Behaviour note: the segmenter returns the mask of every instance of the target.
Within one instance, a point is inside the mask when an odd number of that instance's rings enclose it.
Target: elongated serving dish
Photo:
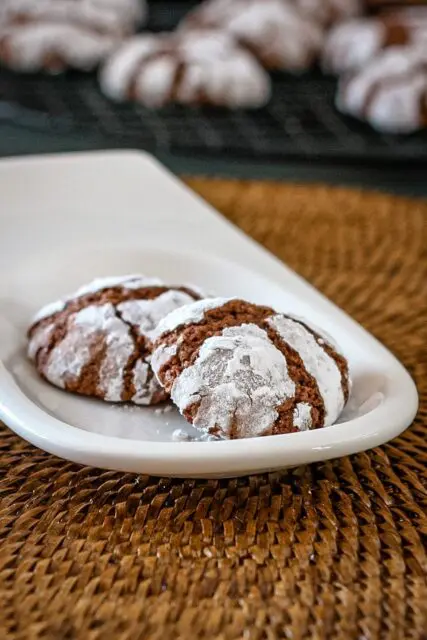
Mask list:
[[[226,477],[266,471],[341,456],[374,447],[398,435],[411,423],[419,403],[414,383],[399,362],[372,336],[288,268],[231,225],[147,154],[128,152],[109,152],[0,161],[1,210],[0,215],[0,416],[11,429],[40,448],[79,463],[126,471],[186,477]],[[223,296],[238,296],[307,318],[334,336],[350,362],[353,384],[351,400],[338,425],[314,431],[244,440],[212,442],[172,442],[172,433],[177,427],[193,431],[175,411],[166,412],[140,407],[115,406],[61,392],[40,379],[25,355],[25,329],[37,308],[95,277],[139,272],[158,276],[171,283],[193,283]]]

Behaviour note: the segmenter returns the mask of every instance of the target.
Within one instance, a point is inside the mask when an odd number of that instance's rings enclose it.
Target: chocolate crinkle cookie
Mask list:
[[[300,72],[311,66],[318,54],[323,43],[324,29],[335,21],[357,15],[361,8],[361,0],[232,0],[206,0],[186,15],[180,26],[180,30],[202,29],[215,28],[225,30],[243,46],[253,53],[266,68]]]
[[[187,15],[180,26],[181,31],[190,32],[194,29],[220,29],[225,31],[241,45],[247,48],[265,68],[295,71],[301,71],[311,66],[323,42],[322,27],[308,15],[302,13],[294,3],[281,0],[236,0],[232,2],[225,0],[207,0]]]
[[[400,45],[423,46],[427,51],[427,7],[416,7],[386,12],[376,17],[366,17],[344,21],[336,25],[329,33],[324,46],[322,64],[324,70],[336,74],[342,74],[369,65],[370,61],[383,50],[389,47]]]
[[[392,46],[380,52],[362,68],[342,77],[339,83],[336,100],[337,108],[342,112],[365,121],[379,131],[393,133],[410,133],[427,126],[427,40],[425,44],[421,43],[411,46]]]
[[[330,340],[300,320],[276,312],[272,309],[235,299],[214,298],[196,302],[173,312],[160,322],[152,337],[155,341],[151,364],[158,380],[171,397],[185,418],[203,433],[228,439],[290,433],[331,425],[337,420],[348,398],[349,392],[349,374],[347,362]]]
[[[193,32],[188,33],[143,34],[126,40],[108,59],[100,74],[100,85],[106,96],[116,101],[135,101],[153,109],[171,103],[199,106],[204,105],[233,108],[257,108],[265,105],[270,98],[271,86],[269,77],[251,54],[239,46],[228,34],[218,31]]]
[[[202,297],[200,291],[187,287],[170,287],[155,279],[136,275],[132,276],[104,278],[96,280],[78,290],[75,294],[45,307],[36,315],[28,332],[28,354],[41,376],[54,385],[68,391],[113,402],[131,402],[142,405],[156,404],[166,399],[168,395],[160,386],[154,376],[150,364],[153,332],[160,320],[172,311]]]
[[[16,71],[27,72],[45,71],[49,73],[58,73],[70,68],[91,72],[110,53],[125,36],[132,34],[143,21],[146,13],[146,5],[144,0],[0,0],[0,63]]]

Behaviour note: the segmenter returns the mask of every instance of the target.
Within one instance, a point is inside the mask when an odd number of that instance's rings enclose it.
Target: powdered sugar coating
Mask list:
[[[161,285],[159,280],[138,275],[98,279],[80,288],[74,295],[44,308],[36,317],[35,323],[30,331],[28,354],[44,377],[57,386],[100,397],[111,402],[130,400],[136,404],[150,404],[164,399],[165,395],[154,376],[150,366],[150,336],[160,318],[178,306],[191,302],[199,295],[171,288],[163,292],[161,288],[156,298],[144,299],[137,297],[144,295],[144,289]],[[67,302],[80,300],[81,310],[74,311],[76,305],[67,306]],[[114,289],[115,304],[108,302],[109,289]],[[125,300],[131,290],[135,290],[136,299]],[[120,304],[120,292],[122,288],[125,298]],[[58,326],[60,339],[54,337]],[[105,289],[107,294],[95,297]],[[89,375],[83,374],[88,367]]]
[[[125,368],[134,350],[134,342],[130,334],[128,327],[124,328],[122,322],[117,322],[118,318],[110,319],[110,325],[105,327],[105,336],[106,350],[100,370],[99,377],[99,385],[106,401],[119,402],[122,400],[123,387],[123,376]],[[95,317],[92,321],[92,331],[97,331],[97,327]],[[80,314],[89,309],[84,309]],[[98,310],[98,307],[93,308]]]
[[[388,34],[396,27],[400,29],[399,38],[405,38],[408,45],[427,45],[427,11],[424,15],[424,19],[416,20],[403,11],[395,13],[390,19],[360,18],[341,23],[331,30],[326,40],[323,52],[323,67],[326,71],[338,74],[346,73],[364,66],[388,44]]]
[[[271,88],[268,76],[249,53],[243,50],[225,33],[217,31],[209,31],[200,33],[147,35],[137,36],[123,43],[108,60],[100,75],[101,88],[107,96],[114,100],[133,99],[149,107],[156,108],[172,101],[185,104],[207,103],[218,106],[255,108],[263,105],[269,100]]]
[[[153,34],[142,37],[135,37],[127,40],[106,63],[100,74],[100,83],[102,91],[110,98],[115,101],[124,101],[128,96],[131,80],[137,76],[141,61],[150,55],[154,51],[158,51],[160,43]],[[160,73],[160,80],[162,83],[161,96],[164,97],[168,89],[168,82],[169,78],[166,77],[166,82]]]
[[[207,28],[217,28],[225,30],[240,42],[249,47],[265,66],[300,71],[310,66],[314,55],[320,48],[323,40],[322,30],[317,21],[313,20],[308,13],[301,12],[295,4],[281,0],[226,0],[209,0],[194,10],[183,22],[180,28],[187,29],[202,27]]]
[[[159,385],[155,377],[151,373],[151,367],[146,359],[139,358],[134,366],[133,375],[133,382],[135,393],[132,398],[132,403],[139,405],[150,405],[154,396],[159,393]]]
[[[138,333],[151,339],[155,331],[158,324],[165,316],[183,306],[194,302],[194,298],[184,292],[172,289],[167,291],[154,299],[146,300],[133,300],[121,303],[117,305],[117,309],[121,315],[122,319],[126,322],[133,325],[137,329]]]
[[[324,402],[325,412],[324,426],[329,426],[335,422],[343,409],[345,401],[341,381],[341,373],[335,361],[325,350],[316,337],[299,322],[283,315],[278,314],[268,319],[268,324],[276,330],[282,339],[298,353],[304,364],[305,368],[316,381]]]
[[[50,338],[54,330],[54,324],[52,323],[37,328],[31,338],[28,349],[28,357],[32,360],[34,360],[39,350],[49,343]]]
[[[339,87],[337,98],[337,107],[344,112],[368,121],[372,126],[379,130],[393,132],[408,133],[417,129],[426,124],[422,118],[423,111],[422,106],[427,99],[427,47],[421,46],[410,47],[391,47],[380,53],[365,67],[357,72],[351,78],[344,78]]]
[[[42,320],[43,319],[53,315],[61,311],[65,308],[66,302],[71,298],[66,298],[49,303],[41,308],[37,313],[33,316],[32,321],[33,324]]]
[[[98,383],[98,393],[108,402],[119,402],[123,401],[124,371],[135,350],[135,344],[128,325],[117,316],[114,306],[109,303],[101,306],[91,305],[72,315],[68,320],[66,336],[52,350],[43,371],[44,376],[54,385],[63,388],[78,380],[85,366],[89,365],[97,356],[101,356]],[[155,394],[159,394],[160,388],[156,380],[150,373],[150,367],[142,356],[134,363],[133,380],[135,391],[132,401],[136,404],[150,404]]]
[[[68,321],[67,332],[64,338],[51,352],[44,373],[45,377],[56,386],[64,388],[66,384],[79,378],[83,369],[94,358],[94,350],[101,334],[104,338],[101,344],[105,352],[102,362],[99,375],[99,388],[105,395],[106,401],[119,402],[122,398],[123,378],[124,368],[134,350],[134,344],[127,325],[117,318],[113,305],[108,304],[101,306],[90,306],[72,315]]]
[[[188,432],[182,429],[175,429],[172,434],[172,442],[204,442],[217,441],[221,439],[216,436],[214,436],[200,432],[197,436],[190,435]]]
[[[113,287],[122,287],[125,289],[135,289],[154,286],[160,286],[164,283],[158,278],[147,277],[139,274],[136,275],[112,276],[97,278],[79,288],[76,292],[67,295],[57,301],[52,302],[42,307],[34,316],[32,322],[33,324],[64,309],[67,303],[72,300],[87,294],[94,293]]]
[[[422,72],[417,74],[413,77],[409,77],[405,83],[385,87],[381,90],[381,94],[377,98],[370,106],[367,118],[372,126],[379,130],[396,132],[397,133],[409,133],[427,125],[426,121],[421,119],[422,109],[422,104],[426,102],[427,96],[427,74]]]
[[[30,24],[0,28],[0,43],[4,43],[3,50],[7,54],[2,58],[8,67],[17,71],[30,72],[35,72],[45,67],[45,60],[51,56],[55,58],[54,71],[60,70],[66,65],[78,69],[90,71],[113,49],[117,42],[115,38],[94,32],[86,32],[78,27],[66,24],[35,23]]]
[[[121,286],[125,289],[137,289],[145,287],[160,286],[163,284],[159,278],[149,277],[138,274],[133,275],[103,277],[95,279],[86,285],[81,286],[72,297],[84,295],[88,293],[95,293],[104,289]]]
[[[146,14],[146,4],[144,0],[3,0],[0,9],[0,22],[10,22],[18,18],[24,17],[30,20],[49,21],[66,24],[75,23],[90,28],[107,32],[113,34],[121,35],[131,32],[136,26],[142,22]]]
[[[252,437],[272,433],[285,433],[327,426],[335,422],[343,409],[349,388],[348,365],[331,339],[302,321],[241,300],[220,298],[191,304],[173,313],[162,321],[152,358],[152,367],[159,381],[168,391],[181,412],[194,426],[204,432],[226,438]],[[219,313],[209,314],[209,306],[220,309]],[[244,318],[238,325],[239,317]]]
[[[311,406],[307,403],[299,402],[294,410],[293,419],[293,423],[296,428],[300,431],[304,431],[308,430],[312,427]]]
[[[156,375],[160,372],[161,368],[175,356],[177,352],[177,344],[167,345],[162,345],[162,344],[156,348],[151,357],[150,362],[153,369]]]
[[[373,57],[381,48],[385,37],[385,26],[381,21],[365,18],[339,24],[334,28],[330,32],[325,43],[322,58],[322,65],[325,71],[337,74],[343,73],[360,67]]]
[[[227,437],[238,436],[252,437],[263,434],[271,428],[278,416],[277,407],[295,394],[295,386],[289,375],[285,358],[269,339],[265,331],[252,324],[224,329],[220,335],[209,338],[203,343],[197,359],[193,365],[183,370],[172,386],[171,396],[181,413],[196,402],[200,404],[193,423],[195,427],[207,433],[218,433]]]
[[[53,72],[61,71],[67,66],[89,72],[112,51],[126,34],[132,32],[145,15],[145,3],[137,0],[73,0],[4,0],[0,10],[0,46],[2,60],[6,65],[18,71],[33,72],[44,69]]]
[[[211,310],[222,307],[226,303],[234,299],[218,297],[209,299],[209,298],[194,302],[190,304],[177,309],[169,314],[161,320],[152,335],[152,340],[155,341],[163,335],[172,331],[182,326],[200,322],[203,320],[205,312]]]

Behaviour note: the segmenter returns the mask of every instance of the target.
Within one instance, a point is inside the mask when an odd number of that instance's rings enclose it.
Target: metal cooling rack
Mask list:
[[[0,120],[8,120],[24,127],[61,134],[97,137],[106,145],[147,149],[151,151],[189,154],[225,156],[257,161],[296,158],[357,160],[366,162],[393,161],[427,162],[427,131],[408,136],[391,136],[378,134],[362,123],[341,116],[334,107],[335,80],[315,71],[298,77],[277,73],[273,78],[273,97],[269,105],[262,110],[230,112],[226,110],[172,106],[158,110],[149,110],[133,104],[118,105],[109,101],[100,93],[95,76],[73,73],[55,77],[17,75],[2,69],[0,73]],[[189,8],[194,4],[194,0],[151,0],[149,29],[156,31],[173,28]]]
[[[0,119],[8,119],[19,125],[59,133],[96,136],[108,142],[153,151],[224,155],[256,160],[296,158],[301,157],[317,159],[353,159],[371,161],[427,161],[427,132],[406,136],[380,135],[361,123],[342,117],[333,107],[335,81],[316,72],[297,77],[280,74],[275,76],[273,98],[268,106],[262,110],[229,112],[225,110],[171,106],[158,110],[149,110],[133,104],[116,105],[105,98],[99,90],[95,77],[76,74],[71,74],[53,78],[41,76],[21,76],[2,70],[0,74]]]

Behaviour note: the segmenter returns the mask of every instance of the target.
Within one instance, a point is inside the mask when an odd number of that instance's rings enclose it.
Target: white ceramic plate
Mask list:
[[[111,152],[0,161],[0,276],[0,416],[11,429],[38,447],[74,462],[125,471],[189,477],[226,477],[283,468],[349,454],[374,447],[398,435],[411,423],[417,408],[417,392],[409,375],[390,353],[356,323],[285,266],[228,223],[149,156],[141,153]],[[113,406],[62,392],[41,381],[25,358],[25,330],[33,313],[41,306],[97,276],[117,275],[138,272],[159,276],[172,283],[193,283],[225,296],[234,295],[306,317],[333,335],[349,359],[354,383],[350,403],[339,424],[316,431],[236,441],[206,442],[172,442],[173,429],[187,426],[177,412],[163,413],[148,408]]]

